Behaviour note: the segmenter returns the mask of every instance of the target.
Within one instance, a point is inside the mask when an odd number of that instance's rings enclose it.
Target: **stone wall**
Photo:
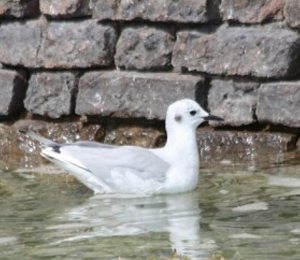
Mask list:
[[[166,107],[172,102],[182,98],[194,98],[211,112],[225,118],[224,123],[213,126],[252,129],[254,124],[259,130],[270,124],[273,129],[281,127],[298,135],[300,124],[300,20],[300,5],[298,0],[182,0],[40,0],[2,0],[0,4],[0,117],[3,123],[10,123],[22,117],[38,120],[69,120],[82,116],[89,122],[93,118],[103,119],[112,118],[138,122],[149,120],[156,122],[164,119]]]

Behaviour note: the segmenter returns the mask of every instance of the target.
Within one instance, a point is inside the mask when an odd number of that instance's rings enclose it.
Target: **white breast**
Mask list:
[[[166,192],[171,193],[175,193],[184,192],[195,189],[197,185],[198,181],[199,171],[199,162],[198,153],[190,153],[192,154],[187,154],[171,167],[167,173],[167,177],[165,185]]]

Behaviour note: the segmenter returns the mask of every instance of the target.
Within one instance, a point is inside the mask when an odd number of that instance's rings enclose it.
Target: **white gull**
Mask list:
[[[167,141],[164,147],[150,149],[133,146],[119,146],[103,144],[95,142],[82,141],[69,144],[62,144],[53,142],[32,132],[26,134],[42,143],[42,156],[60,166],[72,174],[84,184],[96,193],[142,193],[146,194],[161,193],[180,193],[195,189],[198,183],[199,167],[199,156],[196,137],[196,128],[205,121],[211,120],[215,120],[219,121],[224,119],[211,115],[201,108],[199,104],[192,100],[188,99],[184,99],[175,102],[168,107],[166,118],[166,123]]]

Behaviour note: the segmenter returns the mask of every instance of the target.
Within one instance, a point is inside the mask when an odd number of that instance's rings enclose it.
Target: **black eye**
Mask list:
[[[196,115],[197,111],[195,110],[191,110],[190,113],[191,117],[192,116]]]

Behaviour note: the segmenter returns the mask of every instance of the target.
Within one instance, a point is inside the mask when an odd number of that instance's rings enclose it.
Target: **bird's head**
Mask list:
[[[207,112],[196,102],[192,100],[188,99],[182,99],[171,104],[168,108],[166,118],[166,124],[167,128],[174,127],[182,126],[187,127],[191,127],[195,129],[201,124],[206,121],[212,120],[219,121],[223,121],[222,117],[211,115]]]

